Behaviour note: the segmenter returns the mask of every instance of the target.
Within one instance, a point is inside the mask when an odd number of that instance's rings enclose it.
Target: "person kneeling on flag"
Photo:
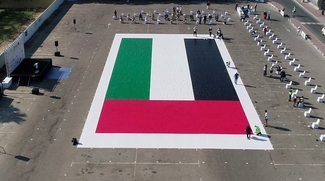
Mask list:
[[[255,133],[257,136],[262,135],[261,131],[259,126],[255,125]]]
[[[227,67],[230,67],[230,61],[227,61],[226,63]]]

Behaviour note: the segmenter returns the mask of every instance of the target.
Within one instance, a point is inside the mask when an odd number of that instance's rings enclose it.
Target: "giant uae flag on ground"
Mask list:
[[[272,148],[269,141],[259,142],[247,142],[244,130],[248,124],[256,124],[262,126],[258,116],[240,79],[238,85],[233,84],[233,74],[238,71],[233,67],[227,68],[224,62],[229,61],[233,63],[225,45],[223,41],[200,37],[193,37],[189,35],[127,34],[117,34],[115,37],[84,127],[80,141],[83,143],[82,147],[119,148],[216,148],[264,149]],[[243,139],[240,143],[236,142]]]
[[[243,130],[248,123],[240,102],[227,71],[225,65],[214,39],[191,39],[177,38],[172,37],[138,38],[123,38],[121,41],[111,76],[107,78],[108,83],[105,99],[96,131],[98,133],[187,133],[200,134],[204,133],[211,134],[243,134]]]

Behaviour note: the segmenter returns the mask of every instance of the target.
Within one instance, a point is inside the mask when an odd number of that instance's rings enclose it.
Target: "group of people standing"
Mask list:
[[[283,82],[286,78],[286,73],[282,68],[282,67],[275,63],[274,62],[270,68],[269,67],[269,71],[270,75],[268,76],[272,77],[273,76],[274,68],[276,71],[274,72],[278,75],[280,75],[280,81]],[[268,72],[267,64],[265,64],[263,68],[263,76],[267,76],[267,70]]]
[[[213,38],[224,39],[223,34],[221,30],[221,28],[218,28],[217,32],[215,33],[217,34],[213,34],[212,26],[211,28],[211,25],[208,30],[210,38],[212,35],[213,35]],[[193,36],[197,37],[197,28],[198,27],[194,26],[193,31]]]
[[[304,98],[303,96],[299,97],[298,98],[295,94],[293,97],[293,90],[291,87],[288,92],[289,97],[288,99],[289,103],[291,101],[293,101],[293,107],[304,107]]]
[[[206,15],[208,14],[203,14],[199,9],[196,13],[195,18],[196,16],[196,20],[194,20],[194,15],[193,11],[190,11],[190,20],[192,21],[196,21],[196,24],[207,24],[207,20],[209,23],[210,24],[212,24],[212,20],[213,16],[210,14]]]
[[[173,24],[173,21],[183,21],[186,24],[189,17],[190,21],[195,21],[197,25],[198,24],[208,24],[212,25],[214,21],[217,22],[219,21],[219,16],[214,8],[212,13],[206,13],[202,10],[197,10],[195,14],[193,11],[190,11],[189,15],[187,15],[182,11],[182,7],[180,6],[173,6],[171,14],[167,9],[161,13],[156,12],[155,10],[151,13],[146,13],[142,10],[139,14],[138,16],[140,21],[145,21],[146,24],[148,22],[150,17],[152,21],[157,21],[158,25],[161,17],[163,17],[165,21],[169,21]],[[223,24],[227,24],[227,20],[232,19],[227,15],[229,15],[226,11],[220,13],[220,18],[223,22]],[[120,16],[118,16],[116,9],[114,12],[113,19],[119,19],[121,23],[124,23],[124,12],[123,14],[122,12]],[[131,17],[130,13],[127,13],[127,20],[131,20],[133,24],[136,20],[137,13],[134,13],[132,17]],[[211,4],[208,0],[207,5],[207,10]],[[181,19],[182,16],[182,20]]]
[[[269,10],[268,14],[265,10],[263,13],[263,18],[269,20],[270,20],[271,12]]]
[[[188,15],[187,15],[182,11],[182,7],[180,6],[175,7],[174,5],[172,12],[170,14],[168,10],[161,12],[163,13],[158,13],[155,11],[151,14],[141,11],[138,16],[140,21],[141,20],[146,22],[149,21],[149,20],[150,15],[152,21],[160,21],[161,16],[163,17],[165,21],[169,21],[173,24],[173,21],[182,21],[187,24]],[[212,14],[205,14],[203,10],[202,11],[198,10],[195,14],[192,10],[190,13],[189,17],[191,21],[196,21],[196,24],[212,24],[213,17],[215,18],[215,22],[219,20],[219,16],[214,9]],[[118,18],[118,15],[116,9],[114,12],[113,19],[119,19],[121,23],[124,23],[124,16],[123,12]],[[138,14],[136,13],[135,12],[131,19],[131,17],[130,13],[127,13],[127,20],[133,20],[131,21],[135,23],[135,16]],[[225,15],[221,14],[221,16],[223,19],[225,24],[227,23]],[[181,17],[183,17],[183,20],[181,20]]]

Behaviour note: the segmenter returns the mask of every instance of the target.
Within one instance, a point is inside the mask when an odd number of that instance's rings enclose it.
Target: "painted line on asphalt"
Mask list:
[[[138,153],[138,149],[136,149],[135,157],[134,166],[133,174],[133,178],[136,178],[136,174],[137,162]]]
[[[320,150],[321,151],[325,150],[325,148],[273,148],[276,150],[302,150],[309,151]]]
[[[312,134],[270,134],[268,135],[277,136],[312,136]]]
[[[0,134],[15,134],[15,132],[0,132]]]
[[[110,162],[112,161],[106,162],[88,162],[90,161],[84,162],[76,162],[72,161],[70,165],[71,168],[74,165],[83,165],[88,164],[105,165],[193,165],[197,166],[201,164],[198,162],[180,162],[182,161],[176,162],[158,162],[160,161],[154,162]]]
[[[301,121],[297,122],[293,122],[295,121],[290,122],[284,121],[272,121],[272,124],[303,124],[306,122],[299,122]]]
[[[314,25],[323,25],[323,23],[311,22],[300,22],[301,24]]]
[[[294,164],[286,163],[280,164],[274,163],[275,166],[325,166],[325,163],[315,164]]]
[[[286,31],[290,32],[290,30],[284,25],[283,25],[286,30]]]

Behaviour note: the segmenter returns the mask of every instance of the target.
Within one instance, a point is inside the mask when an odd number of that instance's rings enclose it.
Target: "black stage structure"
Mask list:
[[[19,86],[29,86],[30,81],[31,82],[41,82],[52,67],[52,59],[39,58],[37,59],[29,58],[25,58],[19,65],[10,75],[13,78],[13,82],[18,83]]]

